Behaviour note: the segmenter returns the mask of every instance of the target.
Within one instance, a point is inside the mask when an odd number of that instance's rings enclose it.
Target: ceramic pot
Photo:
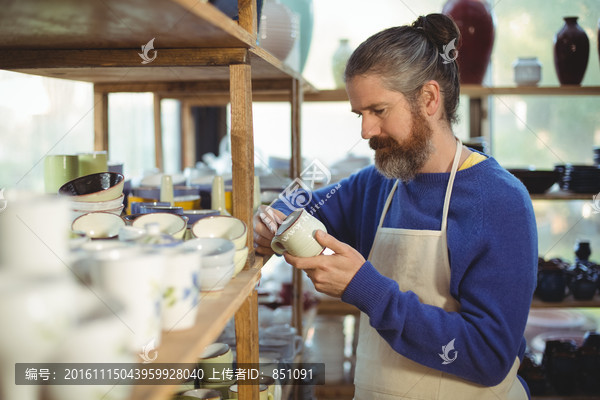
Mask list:
[[[266,0],[263,6],[261,18],[260,27],[258,34],[258,41],[260,46],[282,61],[286,59],[292,49],[298,34],[298,18],[292,13],[288,7],[280,3],[279,0]]]
[[[548,379],[558,394],[563,395],[568,395],[574,392],[578,374],[577,361],[577,354],[575,342],[571,340],[557,340],[546,342],[546,347],[543,356],[543,365]]]
[[[564,272],[559,269],[543,269],[538,272],[538,284],[536,290],[536,294],[542,301],[551,302],[558,302],[563,300],[566,295],[567,282],[567,278]]]
[[[565,23],[561,29],[557,33],[554,39],[554,59],[555,67],[559,82],[563,85],[579,85],[583,79],[587,66],[589,55],[589,40],[584,30],[578,25],[577,21],[578,17],[564,17]]]
[[[577,260],[582,261],[588,261],[591,254],[591,249],[589,241],[584,241],[580,240],[575,244],[575,248],[574,249]]]
[[[282,4],[286,5],[293,12],[300,16],[299,39],[300,55],[299,68],[299,72],[302,72],[305,66],[309,52],[312,39],[314,21],[313,8],[313,0],[281,0]]]
[[[442,13],[452,18],[457,25],[460,31],[461,37],[458,48],[459,53],[457,59],[460,76],[460,83],[465,84],[482,84],[490,59],[495,37],[495,28],[494,17],[487,1],[483,0],[449,0],[443,6]]]
[[[335,87],[339,89],[345,87],[344,74],[347,62],[353,51],[349,43],[348,39],[343,38],[339,40],[339,44],[333,55],[332,60],[332,70],[335,83]]]

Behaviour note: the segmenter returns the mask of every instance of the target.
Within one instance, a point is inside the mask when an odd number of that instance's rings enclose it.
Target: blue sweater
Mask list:
[[[413,291],[401,292],[395,281],[380,274],[375,266],[367,260],[345,289],[341,300],[357,307],[368,316],[371,324],[396,352],[416,362],[485,386],[495,386],[505,378],[517,356],[522,359],[526,344],[523,335],[535,286],[537,266],[537,232],[531,200],[524,186],[491,157],[471,167],[457,172],[451,199],[448,220],[448,247],[451,272],[450,293],[460,304],[460,312],[447,312],[440,308],[421,303]],[[366,259],[372,246],[384,203],[394,184],[371,165],[337,184],[312,192],[312,202],[305,208],[322,221],[330,234],[358,250]],[[411,182],[398,185],[384,223],[385,227],[430,230],[440,230],[443,204],[449,173],[420,174]],[[456,337],[457,361],[443,366],[438,353],[442,352],[441,345]],[[290,211],[283,202],[279,201],[273,205],[287,215]]]

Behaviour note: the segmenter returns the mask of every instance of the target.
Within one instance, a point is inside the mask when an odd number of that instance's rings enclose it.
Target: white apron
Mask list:
[[[355,377],[355,400],[436,399],[511,399],[527,399],[527,393],[516,376],[519,365],[518,356],[503,382],[493,387],[487,387],[470,382],[453,375],[444,373],[412,361],[396,352],[390,346],[369,323],[367,314],[361,313]],[[381,227],[398,183],[394,185],[385,203],[372,248],[369,259],[381,274],[395,280],[399,285],[401,291],[413,291],[419,298],[422,303],[440,307],[449,312],[460,311],[460,305],[450,294],[450,268],[447,244],[447,217],[454,180],[458,167],[463,143],[457,140],[457,147],[444,200],[441,231],[400,229]]]

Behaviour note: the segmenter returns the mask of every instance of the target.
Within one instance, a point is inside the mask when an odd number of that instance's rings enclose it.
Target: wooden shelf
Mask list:
[[[572,294],[559,302],[545,302],[534,296],[532,301],[531,308],[596,308],[594,307],[600,308],[600,295],[596,294],[592,300],[585,300],[587,301],[573,299]]]
[[[301,79],[300,75],[264,49],[257,47],[253,36],[206,1],[188,0],[109,0],[98,2],[83,2],[76,0],[28,0],[13,3],[0,14],[0,49],[3,53],[0,68],[29,74],[97,83],[152,82],[230,81],[230,64],[251,63],[253,79]],[[142,65],[139,55],[142,46],[155,37],[156,60]]]
[[[592,201],[592,196],[596,193],[575,193],[564,191],[555,191],[542,194],[531,194],[531,199],[534,200],[583,200]]]
[[[591,96],[600,95],[600,86],[581,86],[571,85],[563,86],[529,87],[525,86],[521,87],[487,87],[476,85],[461,85],[461,95],[469,96],[474,98],[498,95],[534,95],[538,96],[557,95],[571,96],[575,95],[580,96]],[[335,89],[333,90],[322,90],[312,93],[305,93],[305,101],[343,102],[348,100],[347,94],[345,89]]]
[[[222,291],[214,293],[201,293],[201,298],[198,306],[197,323],[192,329],[163,333],[162,343],[158,349],[158,357],[155,363],[194,363],[205,347],[215,341],[221,333],[227,323],[254,289],[260,278],[260,270],[262,266],[263,258],[257,257],[254,265],[250,269],[241,271]],[[174,386],[165,386],[145,385],[135,387],[131,400],[137,400],[165,399],[178,387]]]

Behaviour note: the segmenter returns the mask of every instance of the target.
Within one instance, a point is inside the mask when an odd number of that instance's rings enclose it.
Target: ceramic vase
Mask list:
[[[461,84],[482,84],[487,68],[490,62],[495,36],[495,28],[494,17],[487,1],[483,0],[449,0],[443,6],[442,13],[452,18],[457,25],[461,35],[461,39],[459,43],[457,60],[459,68],[460,80]]]
[[[285,60],[289,54],[297,38],[299,29],[298,20],[288,7],[280,3],[279,0],[266,0],[263,6],[258,37],[258,41],[260,46],[272,54],[280,60]]]
[[[332,60],[332,70],[336,88],[344,88],[345,83],[344,80],[344,75],[345,69],[347,62],[353,51],[349,43],[349,39],[340,39],[339,44],[333,55]]]
[[[587,66],[589,55],[589,40],[584,30],[578,25],[577,21],[578,17],[564,17],[565,23],[555,36],[554,41],[554,60],[556,72],[561,85],[579,85],[583,79]]]
[[[313,0],[281,0],[282,4],[286,5],[291,11],[299,15],[300,19],[299,34],[300,59],[299,62],[299,72],[302,72],[306,64],[312,40],[313,27],[314,23]]]

